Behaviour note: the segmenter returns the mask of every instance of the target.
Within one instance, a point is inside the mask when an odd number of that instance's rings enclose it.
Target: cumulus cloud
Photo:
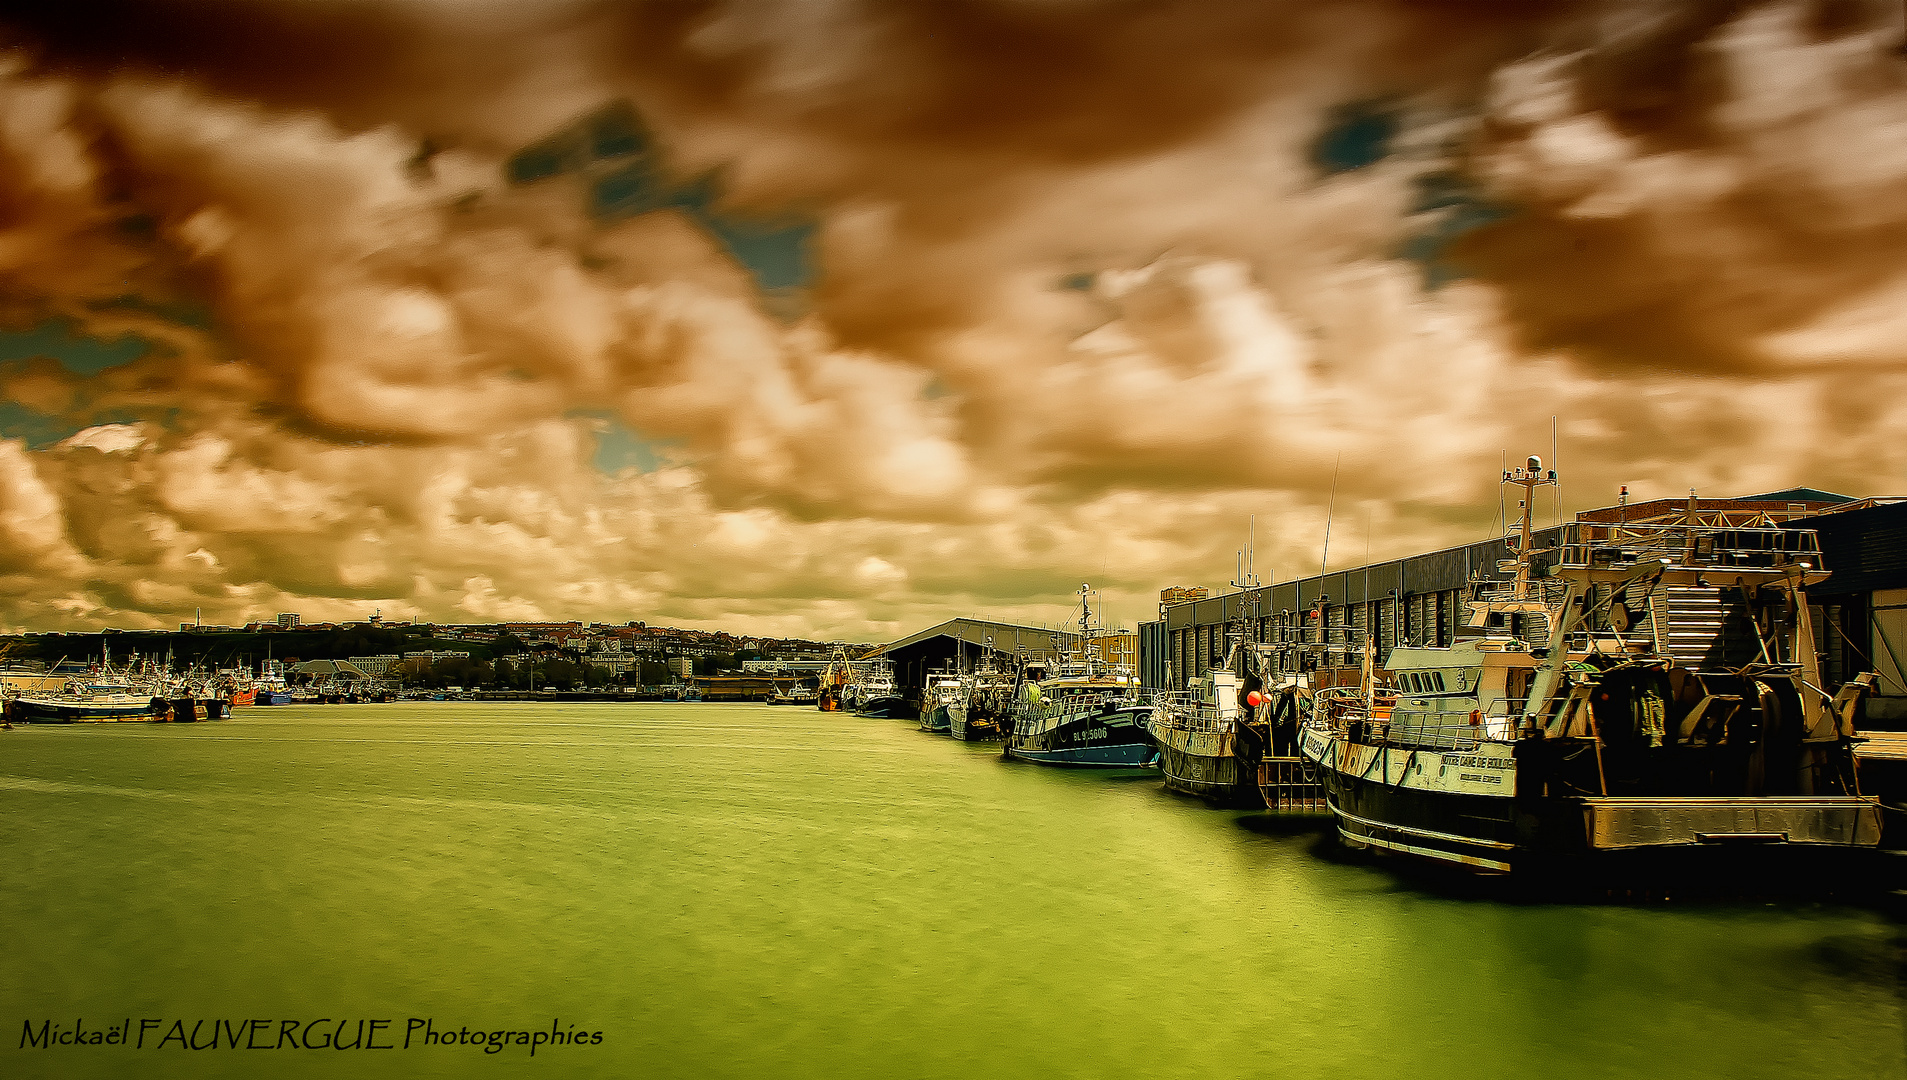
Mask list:
[[[0,324],[17,333],[52,324],[145,350],[102,368],[31,356],[0,364],[13,438],[0,439],[1,623],[18,626],[167,625],[192,606],[223,623],[264,616],[645,619],[874,639],[956,613],[1054,620],[1081,579],[1106,588],[1116,617],[1145,618],[1159,586],[1227,578],[1249,516],[1278,577],[1314,570],[1332,490],[1375,557],[1477,538],[1490,527],[1497,455],[1544,451],[1557,415],[1569,505],[1602,505],[1614,492],[1735,494],[1804,482],[1862,493],[1890,489],[1906,462],[1897,252],[1907,205],[1907,81],[1893,9],[1879,3],[1778,0],[1760,5],[1356,3],[714,0],[670,5],[147,1],[5,7],[0,85]],[[643,213],[593,214],[588,177],[512,183],[511,154],[606,102],[629,101],[650,128],[656,191]],[[755,284],[743,234],[723,235],[710,214],[808,219],[816,274],[797,315]],[[599,469],[601,439],[641,448]]]

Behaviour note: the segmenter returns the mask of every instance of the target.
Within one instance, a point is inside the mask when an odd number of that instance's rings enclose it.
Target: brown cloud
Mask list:
[[[1631,5],[1616,8],[1571,51],[1554,51],[1512,64],[1497,73],[1476,165],[1518,212],[1472,235],[1457,250],[1463,263],[1500,288],[1520,340],[1531,349],[1565,348],[1599,363],[1720,373],[1781,367],[1797,358],[1875,359],[1847,327],[1830,343],[1814,328],[1836,316],[1877,325],[1871,314],[1851,310],[1900,288],[1896,254],[1907,235],[1907,160],[1898,147],[1907,125],[1907,74],[1897,53],[1901,32],[1895,5],[1790,3],[1740,7]]]
[[[1870,491],[1907,466],[1897,297],[1907,99],[1880,8],[1861,5],[1290,4],[1074,2],[788,3],[686,4],[225,3],[17,6],[4,19],[23,48],[0,74],[0,319],[21,330],[56,315],[103,339],[132,332],[156,344],[144,359],[89,376],[41,360],[0,367],[8,399],[87,430],[40,451],[0,440],[1,624],[166,623],[191,606],[222,622],[263,615],[643,618],[869,638],[958,612],[1056,619],[1079,579],[1106,586],[1116,614],[1141,618],[1159,585],[1227,578],[1248,515],[1257,514],[1261,562],[1282,577],[1313,570],[1336,475],[1335,552],[1382,556],[1475,538],[1489,528],[1497,454],[1542,451],[1558,415],[1572,505],[1602,504],[1625,482],[1643,493],[1752,491],[1803,482]],[[508,153],[605,101],[628,98],[659,133],[672,183],[720,169],[724,210],[803,213],[818,223],[813,310],[785,323],[719,239],[680,210],[597,222],[572,179],[514,188],[502,176]],[[1364,167],[1328,174],[1313,157],[1317,138],[1356,104],[1396,129]],[[653,467],[604,475],[590,457],[613,424],[652,441]],[[1470,272],[1433,290],[1409,250]]]

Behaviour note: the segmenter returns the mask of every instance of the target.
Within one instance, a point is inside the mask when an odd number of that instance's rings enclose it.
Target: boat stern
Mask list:
[[[1586,844],[1591,851],[1619,851],[1673,847],[1787,845],[1875,849],[1880,843],[1881,811],[1878,799],[1856,796],[1587,798],[1581,802]]]

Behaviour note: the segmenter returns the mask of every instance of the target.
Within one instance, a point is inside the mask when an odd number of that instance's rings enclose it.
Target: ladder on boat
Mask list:
[[[1754,661],[1759,655],[1756,631],[1739,591],[1715,586],[1669,586],[1654,589],[1649,598],[1647,632],[1653,639],[1657,654],[1672,657],[1682,666],[1698,670],[1716,670],[1735,667]]]
[[[1265,757],[1259,762],[1259,785],[1268,810],[1275,813],[1322,813],[1327,811],[1323,787],[1306,761],[1297,757]]]

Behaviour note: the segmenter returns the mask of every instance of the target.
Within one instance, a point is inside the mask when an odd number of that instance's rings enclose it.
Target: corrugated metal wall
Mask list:
[[[1508,541],[1493,539],[1472,544],[1165,607],[1161,646],[1170,652],[1159,666],[1169,687],[1179,688],[1223,659],[1225,627],[1244,605],[1247,632],[1259,640],[1274,640],[1305,628],[1314,641],[1318,626],[1373,628],[1381,656],[1401,642],[1447,645],[1452,642],[1464,598],[1475,574],[1494,580],[1508,577],[1495,569],[1499,561],[1512,557]],[[1554,544],[1558,531],[1552,528],[1534,533],[1536,547]],[[1340,662],[1357,662],[1340,649],[1335,658]],[[1332,641],[1342,641],[1342,630],[1332,634]]]

